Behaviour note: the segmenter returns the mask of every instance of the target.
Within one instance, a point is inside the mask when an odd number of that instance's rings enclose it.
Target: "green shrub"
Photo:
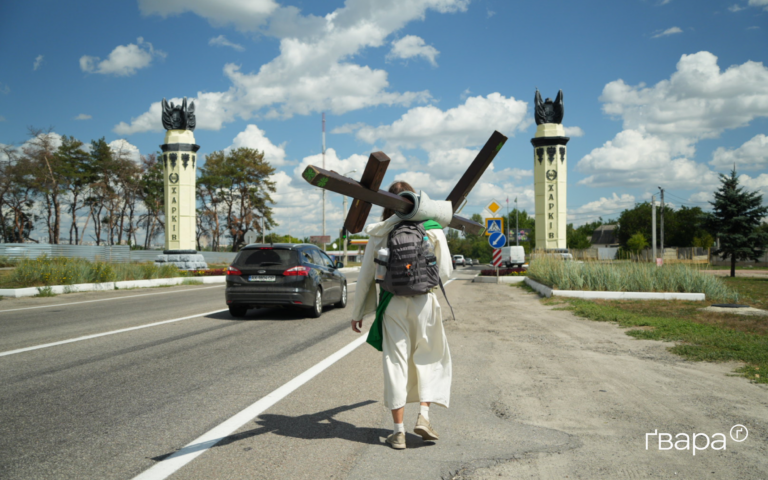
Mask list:
[[[530,261],[528,272],[529,277],[553,288],[566,290],[664,292],[704,293],[707,299],[721,301],[738,301],[738,293],[724,284],[722,280],[685,265],[670,265],[659,267],[649,263],[627,262],[583,262],[564,261],[558,258],[544,256]]]
[[[187,276],[185,271],[179,271],[175,265],[164,265],[159,267],[152,263],[136,264],[121,263],[113,264],[101,261],[91,262],[85,259],[79,258],[53,257],[42,256],[35,259],[20,259],[16,264],[16,268],[10,273],[8,282],[9,288],[18,288],[36,286],[69,285],[84,283],[99,283],[117,281]]]

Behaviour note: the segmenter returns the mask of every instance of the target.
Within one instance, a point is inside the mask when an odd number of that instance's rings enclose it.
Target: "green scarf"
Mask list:
[[[377,306],[375,319],[369,331],[367,342],[369,344],[379,351],[382,351],[383,333],[383,319],[387,306],[394,295],[390,292],[380,289],[380,294],[378,306]],[[442,229],[442,226],[437,222],[433,220],[428,220],[423,223],[425,230],[438,229]]]

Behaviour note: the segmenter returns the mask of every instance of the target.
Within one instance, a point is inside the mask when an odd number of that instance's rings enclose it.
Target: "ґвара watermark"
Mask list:
[[[646,450],[649,450],[649,437],[658,436],[658,450],[692,450],[694,457],[697,450],[701,451],[710,448],[714,450],[726,450],[726,435],[718,432],[710,436],[704,433],[694,433],[690,435],[686,433],[679,433],[674,436],[674,442],[672,434],[668,433],[660,433],[656,430],[652,433],[646,433]],[[738,424],[732,427],[729,433],[731,440],[738,443],[745,441],[748,436],[748,431],[745,426]]]

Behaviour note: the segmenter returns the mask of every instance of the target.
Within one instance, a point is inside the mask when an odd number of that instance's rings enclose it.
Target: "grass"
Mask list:
[[[679,292],[704,293],[708,299],[724,302],[738,302],[738,292],[724,283],[721,279],[685,265],[667,265],[660,268],[650,263],[628,262],[615,263],[597,262],[582,262],[564,261],[551,257],[541,257],[530,262],[528,270],[529,277],[554,289],[569,290],[600,291],[657,292]]]
[[[57,295],[53,292],[52,287],[48,286],[46,287],[38,287],[38,294],[34,296],[37,297],[53,297]]]
[[[560,305],[559,309],[571,310],[576,315],[598,321],[611,321],[629,329],[627,334],[636,338],[677,342],[668,350],[689,360],[718,362],[733,361],[743,362],[744,366],[735,370],[738,374],[758,383],[768,383],[768,317],[703,311],[701,302],[656,300],[650,301],[636,300],[628,301],[588,300],[553,297],[542,301],[549,305]],[[768,279],[736,278],[730,286],[738,291],[743,303],[759,308],[768,307]]]
[[[132,280],[186,276],[186,272],[178,270],[177,266],[167,264],[159,267],[152,263],[145,263],[141,264],[93,262],[84,259],[59,257],[51,258],[44,256],[35,259],[20,259],[15,268],[7,275],[0,277],[0,288],[11,288],[42,287],[56,285],[68,285],[84,283],[96,283]]]

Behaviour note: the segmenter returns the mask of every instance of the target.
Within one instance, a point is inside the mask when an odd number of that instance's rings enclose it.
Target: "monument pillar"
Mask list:
[[[161,144],[164,181],[165,247],[162,255],[158,256],[156,263],[171,263],[184,270],[208,268],[204,257],[196,252],[196,178],[197,152],[201,146],[195,144],[193,131],[195,124],[193,101],[187,109],[186,98],[181,106],[168,105],[163,98],[163,125],[167,129],[164,144]]]
[[[563,108],[562,91],[560,91],[555,102],[549,98],[543,103],[537,89],[535,102],[537,128],[535,136],[531,141],[534,148],[535,223],[536,235],[536,249],[557,250],[566,249],[567,199],[567,144],[569,140],[565,135],[564,128],[562,124]]]

